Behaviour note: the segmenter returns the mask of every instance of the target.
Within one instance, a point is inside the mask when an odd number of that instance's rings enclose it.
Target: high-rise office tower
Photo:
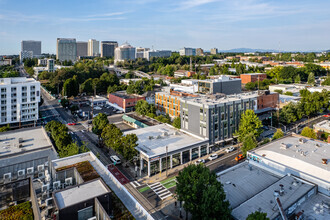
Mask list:
[[[41,41],[28,40],[25,40],[21,41],[21,51],[32,51],[33,55],[33,56],[37,56],[41,55]]]
[[[84,57],[88,56],[88,42],[80,41],[75,42],[77,43],[77,57]]]
[[[94,39],[89,39],[88,44],[88,56],[99,56],[99,41],[98,41]]]
[[[101,57],[114,57],[114,52],[116,47],[118,47],[118,43],[115,41],[101,41]]]
[[[56,58],[57,59],[61,61],[65,61],[65,60],[69,61],[70,60],[74,62],[77,58],[77,48],[76,39],[72,38],[57,38]]]
[[[115,62],[117,62],[127,60],[135,60],[136,56],[136,48],[131,46],[130,44],[126,43],[125,43],[119,47],[118,46],[115,50]]]
[[[195,56],[196,54],[196,49],[192,48],[187,48],[185,47],[181,49],[180,50],[179,52],[181,56]]]

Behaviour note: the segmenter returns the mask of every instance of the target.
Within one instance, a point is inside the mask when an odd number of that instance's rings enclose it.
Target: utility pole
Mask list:
[[[168,172],[167,174],[168,168],[168,146],[166,146],[166,177],[168,176]]]
[[[192,71],[192,57],[190,57],[190,71]]]

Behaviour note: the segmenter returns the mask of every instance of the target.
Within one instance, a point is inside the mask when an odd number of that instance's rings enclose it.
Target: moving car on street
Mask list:
[[[226,149],[225,150],[226,153],[229,153],[235,150],[236,149],[232,146],[231,146]]]
[[[214,160],[218,158],[218,155],[217,154],[213,154],[208,157],[208,158],[210,161]]]
[[[203,163],[205,163],[205,160],[204,159],[200,159],[196,161],[195,164],[197,165]]]
[[[238,161],[239,161],[245,158],[243,155],[244,154],[239,154],[236,158],[235,156],[235,160]]]

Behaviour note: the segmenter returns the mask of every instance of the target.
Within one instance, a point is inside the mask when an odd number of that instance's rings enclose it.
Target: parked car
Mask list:
[[[110,160],[112,161],[114,165],[121,164],[121,161],[119,157],[115,155],[111,155],[113,156],[110,156]]]
[[[204,159],[200,159],[196,161],[195,164],[197,165],[203,163],[205,163],[205,160]]]
[[[214,160],[218,158],[218,155],[217,154],[213,154],[208,157],[208,158],[210,161]]]
[[[235,150],[236,149],[232,146],[231,146],[226,149],[225,150],[226,153],[229,153]]]
[[[76,123],[72,122],[67,124],[70,126],[76,125]]]
[[[102,107],[98,106],[94,107],[95,110],[102,110]]]
[[[243,155],[244,154],[239,154],[236,158],[235,156],[235,160],[238,161],[239,161],[245,158]]]
[[[330,117],[330,113],[328,114],[323,115],[323,117],[327,117],[326,118]]]

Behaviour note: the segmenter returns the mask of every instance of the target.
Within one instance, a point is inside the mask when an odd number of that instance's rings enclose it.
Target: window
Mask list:
[[[3,105],[7,104],[6,101],[7,100],[1,100],[1,104]]]
[[[6,106],[1,106],[1,110],[6,110]]]
[[[200,108],[200,113],[203,113],[203,108]]]
[[[35,90],[35,86],[31,86],[30,89],[30,90],[34,91],[32,90]]]
[[[17,88],[16,90],[16,87],[12,87],[11,90],[11,92],[16,92]]]
[[[24,91],[22,94],[22,97],[26,97],[27,95],[26,91],[25,93]]]
[[[1,98],[4,99],[6,98],[6,94],[1,94]]]
[[[27,87],[25,85],[23,88],[22,86],[22,91],[27,91]]]
[[[1,88],[1,93],[5,93],[6,92],[6,88]]]
[[[25,98],[21,100],[23,101],[21,102],[27,102],[27,99]]]

